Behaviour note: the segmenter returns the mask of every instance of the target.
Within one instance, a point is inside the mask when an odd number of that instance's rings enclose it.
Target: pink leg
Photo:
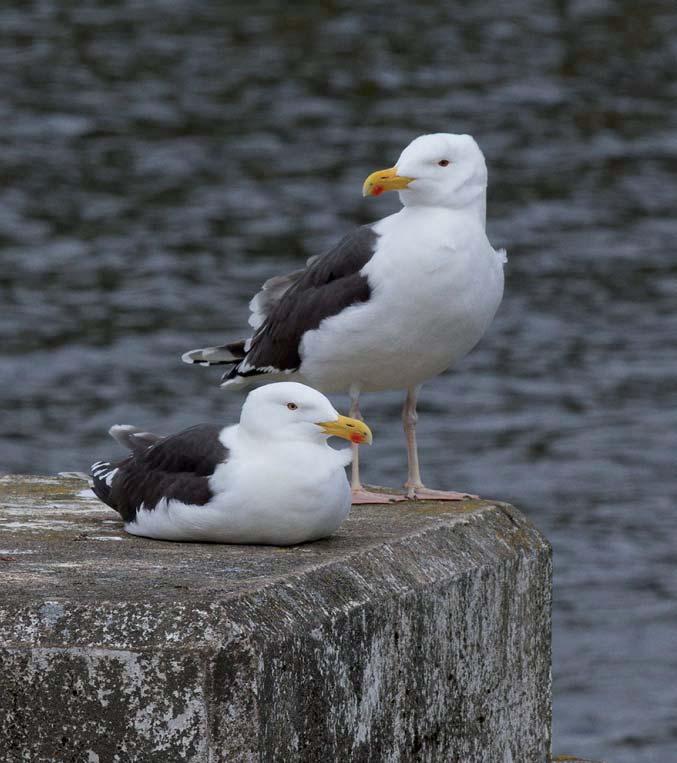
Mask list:
[[[407,443],[408,465],[408,477],[404,486],[407,491],[407,500],[434,500],[441,501],[448,500],[453,501],[478,497],[470,494],[451,491],[441,491],[428,489],[423,484],[421,479],[416,437],[416,425],[418,418],[416,407],[419,387],[413,387],[408,389],[402,413],[403,423]]]
[[[359,461],[359,448],[357,444],[351,444],[353,454],[351,470],[351,479],[352,505],[371,504],[381,504],[404,500],[404,496],[393,495],[366,490],[362,485],[360,480]],[[351,388],[350,393],[351,402],[349,416],[362,420],[359,405],[359,388]]]

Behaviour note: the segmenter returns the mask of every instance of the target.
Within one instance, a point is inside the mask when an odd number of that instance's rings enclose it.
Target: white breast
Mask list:
[[[264,542],[287,545],[329,536],[340,526],[349,513],[351,502],[350,490],[345,471],[347,452],[337,452],[325,445],[301,443],[290,443],[282,449],[277,447],[259,447],[254,450],[236,451],[230,461],[219,468],[212,479],[213,489],[223,489],[224,502],[229,519],[228,531],[232,542]]]
[[[318,329],[306,335],[302,344],[302,375],[310,383],[325,391],[346,391],[353,383],[365,391],[401,388],[416,385],[448,368],[462,358],[481,338],[494,316],[503,294],[503,267],[500,257],[494,251],[476,217],[446,210],[415,207],[406,209],[377,223],[376,232],[380,234],[376,253],[362,271],[369,278],[372,294],[368,302],[356,305],[323,322]]]

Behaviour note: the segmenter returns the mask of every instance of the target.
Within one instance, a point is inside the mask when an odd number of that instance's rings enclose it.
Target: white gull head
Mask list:
[[[462,135],[438,133],[418,137],[405,148],[395,166],[399,175],[413,179],[399,194],[402,204],[406,206],[420,205],[458,208],[467,206],[485,197],[487,182],[487,170],[484,156],[476,142],[470,135]]]
[[[363,422],[340,415],[324,395],[311,387],[295,382],[280,382],[265,385],[250,392],[243,406],[240,419],[240,431],[262,441],[301,441],[323,443],[331,436],[338,436],[358,444],[371,442],[372,436],[370,430]]]
[[[419,136],[406,147],[393,167],[372,173],[364,183],[363,195],[377,195],[388,190],[397,190],[403,205],[408,207],[421,206],[430,206],[460,209],[476,206],[483,211],[485,207],[487,180],[487,170],[484,155],[471,135],[438,133]]]

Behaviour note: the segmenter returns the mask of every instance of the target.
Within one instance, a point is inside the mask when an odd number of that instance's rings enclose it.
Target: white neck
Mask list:
[[[247,453],[254,457],[259,456],[264,450],[268,457],[275,461],[275,452],[278,451],[287,457],[292,446],[301,459],[302,455],[310,460],[316,459],[321,462],[334,464],[342,467],[348,465],[352,458],[351,448],[345,448],[338,450],[329,446],[325,437],[320,437],[316,440],[304,438],[294,440],[273,438],[266,440],[253,436],[240,426],[236,425],[230,428],[227,438],[223,440],[225,445],[237,451],[239,455]]]
[[[438,209],[451,213],[459,213],[473,215],[479,222],[484,230],[486,226],[486,184],[480,187],[474,186],[466,186],[455,193],[452,200],[437,204],[429,204],[422,201],[417,203],[417,198],[410,196],[403,198],[401,193],[400,198],[403,204],[403,211],[408,210]]]

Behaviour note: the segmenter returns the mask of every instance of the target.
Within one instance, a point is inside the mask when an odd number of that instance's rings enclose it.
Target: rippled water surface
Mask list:
[[[46,472],[86,468],[93,458],[116,452],[104,433],[113,422],[129,422],[165,432],[203,419],[234,417],[242,396],[217,389],[217,372],[180,364],[182,350],[242,335],[248,299],[265,277],[294,268],[354,226],[394,211],[397,198],[361,199],[361,181],[372,170],[391,164],[411,137],[430,131],[471,132],[485,151],[490,171],[488,219],[491,240],[509,251],[506,297],[490,333],[458,369],[424,386],[421,408],[421,454],[427,481],[511,500],[531,516],[553,542],[555,556],[554,749],[624,763],[672,761],[677,751],[676,607],[677,286],[675,172],[677,168],[677,9],[673,2],[491,2],[475,3],[297,2],[289,12],[274,2],[66,2],[11,2],[0,8],[0,336],[0,471]],[[405,468],[398,393],[366,396],[363,409],[378,438],[365,460],[368,481],[398,483]]]

